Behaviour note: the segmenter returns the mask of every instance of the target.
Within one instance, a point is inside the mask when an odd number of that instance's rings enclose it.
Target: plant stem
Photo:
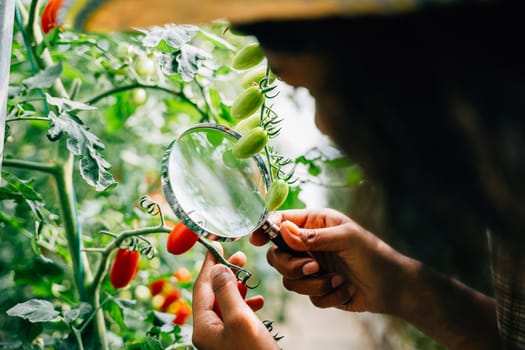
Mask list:
[[[81,250],[81,245],[79,241],[79,225],[76,219],[76,201],[74,197],[74,190],[72,178],[73,166],[74,160],[71,154],[62,166],[57,168],[55,175],[57,190],[63,218],[65,231],[69,249],[72,258],[73,270],[75,273],[77,287],[79,292],[80,300],[84,301],[85,292],[83,280],[81,274],[77,273],[82,270],[82,261],[79,253]]]
[[[3,162],[3,166],[14,167],[22,169],[33,170],[43,172],[51,175],[55,175],[58,170],[58,165],[54,163],[45,163],[29,161],[16,159],[4,158]]]
[[[72,325],[70,328],[74,335],[76,340],[77,344],[79,350],[83,350],[84,349],[82,341],[80,332],[76,330]]]
[[[226,260],[224,256],[209,242],[201,236],[199,236],[198,240],[200,244],[204,245],[214,256],[220,263],[228,267],[234,271],[236,275],[237,279],[238,279],[245,283],[251,276],[251,272],[244,268],[240,266],[233,264]]]
[[[185,102],[190,104],[205,118],[205,113],[193,102],[183,94],[178,92],[171,89],[156,85],[149,85],[138,83],[133,83],[133,84],[117,87],[106,91],[84,102],[85,104],[92,105],[107,97],[120,92],[134,89],[139,88],[149,89],[163,91],[175,96],[176,96]]]
[[[47,117],[17,117],[15,118],[10,118],[6,119],[6,123],[20,121],[44,121],[48,122],[51,120]]]

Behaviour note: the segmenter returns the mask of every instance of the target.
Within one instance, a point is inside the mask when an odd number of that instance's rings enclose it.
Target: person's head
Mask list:
[[[518,42],[523,31],[520,4],[513,2],[497,2],[449,7],[435,7],[388,16],[376,15],[353,18],[344,17],[283,21],[262,21],[235,26],[235,30],[256,36],[266,52],[272,70],[287,83],[308,88],[316,100],[316,122],[347,154],[364,168],[368,176],[384,185],[393,207],[402,206],[406,200],[417,212],[427,212],[446,225],[463,229],[461,222],[480,230],[487,226],[499,231],[517,235],[525,229],[525,125],[525,58]]]

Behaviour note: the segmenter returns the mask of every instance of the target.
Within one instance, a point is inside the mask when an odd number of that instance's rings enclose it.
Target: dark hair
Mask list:
[[[473,250],[486,246],[484,234],[487,228],[512,239],[525,240],[525,57],[521,47],[524,25],[521,1],[506,1],[493,3],[430,8],[417,12],[392,16],[372,16],[356,18],[330,18],[311,20],[261,22],[241,26],[236,29],[256,36],[264,48],[292,54],[311,52],[331,61],[328,65],[333,68],[326,81],[327,87],[347,107],[346,119],[331,120],[331,135],[335,142],[351,156],[363,151],[376,161],[364,168],[385,190],[389,224],[397,233],[416,240],[435,235],[454,240],[470,236],[480,243]]]

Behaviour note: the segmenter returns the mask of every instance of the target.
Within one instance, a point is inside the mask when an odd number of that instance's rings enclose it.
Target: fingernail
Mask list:
[[[316,273],[319,271],[319,267],[318,263],[314,261],[310,261],[303,265],[302,269],[302,273],[305,275],[311,275]]]
[[[290,221],[285,221],[281,224],[281,228],[285,227],[284,228],[294,235],[299,236],[301,235],[301,232],[298,226],[292,222]]]
[[[344,281],[344,280],[341,276],[337,275],[334,275],[331,280],[331,284],[332,288],[336,288],[342,285]]]

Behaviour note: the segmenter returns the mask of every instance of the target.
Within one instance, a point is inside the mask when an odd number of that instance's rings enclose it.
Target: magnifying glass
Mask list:
[[[271,183],[269,172],[260,154],[244,159],[234,158],[232,148],[241,135],[231,128],[219,124],[201,123],[187,129],[167,147],[162,160],[161,175],[163,189],[166,199],[177,217],[189,228],[196,233],[208,239],[220,241],[233,241],[260,229],[280,248],[297,255],[299,253],[290,249],[281,237],[278,227],[269,220],[269,213],[265,205],[265,194]]]

